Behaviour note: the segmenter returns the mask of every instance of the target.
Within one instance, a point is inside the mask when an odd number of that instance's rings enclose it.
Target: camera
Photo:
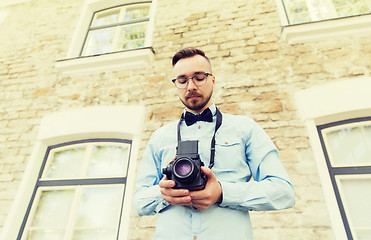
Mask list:
[[[180,189],[188,189],[191,191],[204,189],[207,181],[207,177],[201,170],[201,166],[204,166],[204,164],[201,160],[198,153],[198,141],[180,141],[178,144],[176,156],[174,161],[170,162],[168,166],[162,169],[162,173],[166,175],[169,180],[174,180],[176,184],[173,188]]]

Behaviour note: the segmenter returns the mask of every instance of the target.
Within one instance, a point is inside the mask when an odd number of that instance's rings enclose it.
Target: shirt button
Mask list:
[[[193,238],[195,240],[199,239],[198,238],[197,235],[194,235]]]
[[[198,128],[200,129],[201,127],[199,124]]]

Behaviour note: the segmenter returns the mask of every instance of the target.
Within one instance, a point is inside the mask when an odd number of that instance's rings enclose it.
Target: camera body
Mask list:
[[[204,164],[201,160],[198,153],[198,141],[180,141],[178,144],[176,156],[174,161],[170,162],[168,166],[162,169],[163,174],[165,174],[169,180],[174,180],[176,184],[173,188],[178,189],[188,189],[191,191],[204,189],[207,181],[207,177],[201,170],[201,166],[204,166]]]

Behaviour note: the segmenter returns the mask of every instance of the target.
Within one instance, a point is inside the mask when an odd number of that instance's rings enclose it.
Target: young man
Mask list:
[[[137,190],[134,197],[135,207],[139,215],[150,215],[158,213],[155,240],[188,240],[192,239],[209,240],[228,239],[232,240],[253,239],[252,229],[249,214],[250,210],[260,211],[284,209],[294,206],[294,190],[286,172],[280,161],[278,151],[268,136],[258,124],[248,117],[226,114],[220,114],[211,99],[215,83],[210,62],[202,50],[192,48],[185,48],[176,53],[173,58],[174,83],[178,90],[179,98],[186,108],[180,120],[169,124],[155,131],[151,137],[144,153],[137,181]],[[188,140],[198,140],[198,153],[205,167],[201,167],[201,171],[208,177],[203,190],[178,189],[176,180],[169,179],[162,173],[162,169],[170,165],[175,156],[179,138],[183,141]],[[219,121],[220,127],[216,130]],[[216,151],[212,154],[213,147]]]

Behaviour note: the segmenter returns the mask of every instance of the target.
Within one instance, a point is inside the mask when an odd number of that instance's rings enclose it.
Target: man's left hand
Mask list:
[[[201,169],[207,176],[208,181],[204,189],[202,190],[196,191],[192,191],[188,194],[191,196],[192,206],[200,210],[204,210],[208,208],[212,205],[217,202],[221,202],[222,198],[222,188],[220,184],[217,180],[215,175],[210,168],[201,167]]]

